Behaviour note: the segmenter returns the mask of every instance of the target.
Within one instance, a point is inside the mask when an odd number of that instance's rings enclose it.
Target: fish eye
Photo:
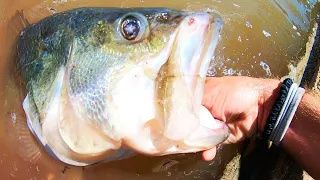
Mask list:
[[[141,23],[139,19],[133,16],[126,16],[121,23],[121,28],[120,28],[122,36],[126,39],[132,41],[130,40],[135,40],[139,35]]]
[[[150,33],[149,24],[147,19],[145,15],[138,13],[132,12],[134,13],[129,13],[123,16],[116,21],[115,22],[116,30],[116,34],[115,39],[123,43],[136,43],[141,41],[147,37],[148,37]]]

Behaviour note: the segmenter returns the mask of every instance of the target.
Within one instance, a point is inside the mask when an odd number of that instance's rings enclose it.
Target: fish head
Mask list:
[[[213,147],[227,138],[229,132],[225,124],[220,121],[214,119],[207,109],[201,105],[204,83],[208,67],[213,57],[223,23],[221,17],[214,13],[192,12],[161,8],[82,8],[56,14],[28,27],[21,33],[18,48],[20,60],[19,66],[26,83],[28,93],[23,104],[29,128],[42,144],[49,149],[57,158],[66,163],[74,165],[87,165],[104,160],[108,161],[123,158],[128,150],[154,156],[161,155],[194,152],[205,150]]]

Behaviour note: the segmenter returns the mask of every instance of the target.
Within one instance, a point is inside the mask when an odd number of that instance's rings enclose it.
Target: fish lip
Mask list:
[[[200,59],[196,60],[200,65],[201,68],[194,72],[200,75],[200,77],[204,78],[205,77],[209,67],[215,54],[216,48],[221,38],[221,32],[224,25],[224,22],[221,15],[218,14],[220,13],[213,11],[215,12],[206,12],[202,13],[205,14],[209,15],[209,21],[208,26],[204,33],[202,37],[201,48],[204,48],[199,52],[200,54]],[[206,73],[202,72],[206,70]]]
[[[200,91],[203,87],[203,80],[208,69],[210,63],[214,54],[215,49],[218,42],[218,38],[222,27],[222,20],[218,15],[201,12],[191,14],[183,19],[179,28],[175,40],[176,43],[174,49],[171,53],[172,57],[168,60],[176,63],[171,63],[172,68],[175,68],[171,72],[173,76],[182,77],[176,81],[182,82],[180,86],[186,88],[181,91],[186,91],[186,94],[182,93],[184,97],[190,97],[191,99],[186,102],[191,109],[198,111],[198,105],[201,106],[202,96]],[[183,138],[188,136],[198,128],[199,124],[197,121],[197,112],[190,116],[190,121],[183,121],[187,124],[185,129],[178,132],[173,128],[178,127],[178,123],[182,122],[180,117],[175,117],[171,111],[166,120],[164,120],[165,127],[163,135],[167,138],[176,141],[182,140]],[[176,98],[181,96],[173,93],[170,98]],[[176,108],[177,112],[179,111],[178,105]],[[190,20],[194,20],[190,24]],[[176,121],[173,119],[180,119]]]
[[[222,17],[219,13],[215,12],[206,12],[210,15],[211,21],[211,23],[210,24],[212,29],[211,30],[213,31],[215,27],[217,31],[218,36],[219,34],[219,40],[220,38],[221,32],[223,28],[224,24],[224,21]]]
[[[213,46],[212,49],[207,50],[205,54],[209,54],[212,53],[212,59],[214,55],[216,50],[216,47],[221,38],[221,32],[223,28],[224,24],[224,22],[221,16],[215,12],[211,12],[209,13],[208,13],[212,19],[211,20],[210,26],[210,30],[207,30],[207,33],[210,31],[211,31],[211,36],[207,34],[204,40],[203,44],[204,43],[208,43],[209,44],[208,47],[210,47],[213,45]],[[212,44],[216,44],[214,45]]]
[[[224,22],[221,16],[217,14],[216,15],[213,20],[211,24],[213,24],[217,25],[217,28],[219,37],[220,37],[222,28],[223,28],[224,24]]]

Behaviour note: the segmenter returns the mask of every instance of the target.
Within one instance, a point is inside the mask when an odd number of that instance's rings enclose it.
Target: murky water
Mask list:
[[[191,1],[185,0],[164,0],[160,1],[148,0],[122,0],[114,1],[98,0],[94,1],[84,0],[31,0],[27,1],[11,0],[1,0],[0,5],[0,107],[0,141],[1,145],[0,152],[0,169],[1,179],[152,179],[219,179],[227,162],[233,157],[236,151],[235,146],[225,146],[221,148],[216,159],[212,162],[203,162],[199,154],[180,155],[161,157],[154,157],[136,156],[127,160],[109,163],[86,168],[79,168],[68,166],[54,160],[39,147],[26,128],[21,104],[23,96],[12,81],[9,64],[8,51],[12,44],[15,33],[15,24],[8,23],[16,10],[23,10],[26,18],[31,23],[36,22],[46,16],[72,8],[88,6],[127,7],[163,7],[194,10],[214,10],[220,12],[225,22],[221,37],[212,66],[208,74],[213,76],[234,75],[247,75],[257,77],[271,77],[275,76],[282,77],[290,73],[295,77],[295,68],[306,52],[306,46],[318,8],[317,0],[206,0]]]

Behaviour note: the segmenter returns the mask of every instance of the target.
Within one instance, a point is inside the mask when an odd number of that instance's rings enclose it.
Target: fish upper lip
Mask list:
[[[207,13],[211,16],[212,20],[211,19],[211,23],[220,23],[222,26],[224,23],[223,18],[220,16],[222,15],[220,15],[216,12],[205,12]]]

